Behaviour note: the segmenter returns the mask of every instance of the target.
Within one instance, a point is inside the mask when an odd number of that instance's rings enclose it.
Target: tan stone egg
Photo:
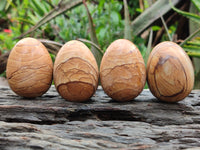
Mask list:
[[[87,100],[91,97],[92,97],[96,90],[98,85],[98,76],[99,78],[98,67],[96,61],[93,55],[87,46],[81,42],[79,41],[74,40],[67,42],[59,51],[56,57],[54,67],[54,71],[53,73],[55,86],[59,94],[65,99],[69,101],[71,101],[82,102]]]
[[[194,81],[194,72],[192,64],[190,59],[183,49],[178,45],[175,43],[166,41],[159,44],[154,48],[150,54],[147,65],[147,79],[150,90],[154,96],[163,101],[172,102],[176,102],[181,100],[185,98],[191,91],[193,87]]]
[[[53,64],[50,56],[47,50],[41,42],[33,38],[25,38],[21,40],[20,40],[14,47],[11,52],[8,59],[6,71],[6,74],[10,88],[17,94],[23,97],[32,98],[39,96],[43,94],[48,90],[51,85],[52,81],[53,68]]]
[[[125,39],[119,39],[110,44],[110,45],[107,49],[102,59],[101,65],[100,68],[100,74],[101,84],[105,92],[106,93],[113,99],[119,101],[129,101],[133,99],[139,95],[143,89],[146,81],[146,73],[144,61],[140,52],[136,46],[131,42]]]

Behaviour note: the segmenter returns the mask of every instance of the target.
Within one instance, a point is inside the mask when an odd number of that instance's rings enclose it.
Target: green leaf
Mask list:
[[[188,40],[187,45],[196,46],[194,47],[199,47],[200,50],[200,41],[189,41]]]
[[[99,38],[104,39],[106,36],[107,28],[109,27],[101,26],[97,29],[97,32],[99,36]]]
[[[152,25],[152,30],[155,31],[157,31],[161,29],[161,27],[159,26],[154,25],[153,27]]]
[[[192,57],[196,57],[200,58],[200,53],[192,52],[187,52],[188,55]]]
[[[112,18],[112,23],[115,24],[119,24],[119,19],[120,21],[119,14],[119,13],[115,11],[111,11],[110,17]]]
[[[42,3],[37,0],[32,0],[31,2],[33,3],[34,7],[37,11],[36,12],[41,16],[45,15],[44,14],[44,11],[42,7],[40,6],[43,6],[39,3]]]
[[[157,0],[157,1],[142,13],[134,20],[131,24],[133,31],[133,35],[138,35],[143,31],[162,15],[163,15],[168,12],[171,8],[171,6],[169,4],[169,0]],[[173,0],[172,3],[174,5],[175,5],[182,0]]]
[[[34,22],[28,19],[23,18],[19,17],[20,18],[16,18],[16,20],[26,23],[33,25],[34,25]],[[13,19],[15,19],[14,17]]]
[[[200,0],[192,0],[192,3],[195,5],[199,12],[200,12]]]
[[[6,3],[5,10],[7,10],[8,9],[12,2],[12,0],[7,0],[7,5]]]
[[[200,57],[200,47],[190,46],[184,46],[183,48],[189,56],[196,57]]]
[[[184,46],[184,44],[185,44],[199,33],[200,33],[200,28],[198,29],[193,33],[188,36],[180,45],[180,46]]]
[[[187,41],[186,44],[183,45],[183,49],[186,51],[189,56],[198,57],[200,57],[200,37],[197,37],[191,41]]]
[[[185,49],[186,49],[186,51],[191,52],[195,52],[198,53],[196,52],[200,53],[200,47],[196,46],[192,45],[194,46],[190,45],[186,45],[182,47]]]
[[[180,10],[176,8],[172,5],[173,6],[171,6],[173,10],[182,15],[188,18],[189,19],[190,19],[198,23],[200,23],[200,16],[196,14],[191,13]]]
[[[7,2],[7,0],[0,0],[0,11],[2,11],[4,10]],[[0,13],[1,13],[2,12],[0,12]]]

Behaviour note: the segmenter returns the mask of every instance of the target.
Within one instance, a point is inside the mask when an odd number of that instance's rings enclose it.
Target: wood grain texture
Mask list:
[[[17,94],[24,97],[35,97],[40,96],[46,92],[49,88],[51,86],[53,70],[53,64],[50,56],[48,52],[41,42],[35,39],[31,38],[24,38],[17,43],[12,50],[9,56],[6,70],[6,74],[8,81],[9,84],[12,90]]]
[[[60,95],[67,100],[72,101],[85,101],[89,99],[95,92],[98,84],[98,76],[99,78],[98,67],[96,61],[93,55],[86,45],[79,41],[74,40],[69,42],[68,42],[61,48],[56,57],[55,63],[54,66],[54,80],[55,86]]]
[[[42,96],[35,99],[26,99],[16,95],[7,87],[0,86],[0,149],[4,150],[11,149],[25,149],[30,150],[41,149],[39,150],[70,149],[74,150],[81,149],[92,149],[108,149],[115,150],[128,149],[135,150],[133,149],[147,150],[151,149],[156,150],[165,150],[171,149],[175,150],[193,148],[200,148],[200,90],[193,90],[184,100],[176,103],[166,103],[159,101],[151,94],[149,90],[143,90],[141,94],[133,101],[121,103],[114,101],[106,95],[101,87],[98,88],[95,94],[90,101],[83,103],[75,103],[67,101],[61,98],[53,85],[49,91]]]
[[[193,87],[194,83],[194,72],[193,67],[191,61],[188,56],[180,46],[172,42],[163,42],[157,45],[152,51],[149,57],[147,65],[147,79],[149,87],[152,93],[159,99],[164,101],[173,102],[179,101],[185,98],[191,91]]]
[[[114,41],[107,49],[102,59],[101,65],[100,68],[100,77],[102,86],[105,92],[111,97],[116,100],[121,101],[128,101],[133,99],[138,96],[143,89],[144,86],[146,81],[146,71],[144,61],[140,52],[136,46],[131,42],[127,40],[123,39],[119,39],[119,40]]]

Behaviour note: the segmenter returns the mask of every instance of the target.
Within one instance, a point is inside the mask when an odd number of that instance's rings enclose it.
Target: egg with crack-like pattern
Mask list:
[[[40,96],[46,92],[49,88],[51,86],[53,74],[53,64],[50,56],[47,50],[43,44],[39,41],[37,39],[31,38],[25,38],[21,40],[14,46],[14,47],[10,53],[7,64],[6,70],[6,74],[10,88],[18,95],[24,97],[29,98],[33,98],[39,96]]]
[[[54,80],[55,86],[59,94],[65,99],[69,101],[80,102],[86,101],[90,99],[90,97],[92,97],[96,90],[98,85],[98,79],[99,75],[98,68],[96,61],[92,53],[89,49],[85,44],[81,42],[76,40],[73,40],[68,42],[64,45],[62,47],[59,51],[56,57],[55,61],[53,74],[54,76]]]
[[[100,74],[101,84],[105,92],[109,96],[113,99],[119,101],[129,101],[133,99],[139,95],[142,91],[146,82],[146,73],[145,64],[141,54],[139,50],[131,41],[124,39],[118,39],[109,45],[102,59],[102,61],[100,67]]]

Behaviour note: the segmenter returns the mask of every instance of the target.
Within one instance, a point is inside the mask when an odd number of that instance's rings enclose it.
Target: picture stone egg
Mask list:
[[[90,99],[90,97],[92,97],[96,90],[98,85],[98,76],[99,78],[98,67],[96,61],[93,55],[89,49],[85,44],[81,42],[76,40],[74,40],[67,42],[59,51],[55,60],[53,75],[54,75],[54,80],[55,86],[59,94],[65,99],[69,101],[80,102],[86,101]]]
[[[192,89],[193,89],[194,81],[194,72],[192,64],[190,59],[183,49],[178,45],[177,44],[172,42],[167,41],[161,43],[154,47],[154,48],[150,54],[147,64],[147,79],[150,91],[152,92],[152,94],[160,100],[168,102],[176,102],[181,100],[188,96]]]
[[[115,100],[120,101],[129,101],[133,99],[139,95],[142,91],[144,87],[146,80],[146,73],[145,64],[142,56],[139,50],[131,41],[124,39],[118,39],[109,45],[102,59],[102,61],[100,67],[100,74],[101,84],[103,88],[103,89],[108,96]]]
[[[23,97],[30,98],[34,98],[42,95],[48,90],[51,85],[52,81],[53,68],[53,64],[50,56],[47,50],[43,44],[39,41],[33,38],[25,38],[21,40],[14,46],[14,47],[10,53],[7,64],[6,73],[6,74],[10,88],[18,95]]]

